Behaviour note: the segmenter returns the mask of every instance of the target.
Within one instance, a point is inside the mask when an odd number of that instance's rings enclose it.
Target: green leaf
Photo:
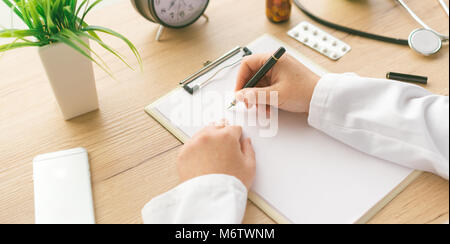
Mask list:
[[[84,5],[86,4],[88,0],[83,0],[83,1],[77,9],[75,13],[76,18],[79,14]]]
[[[38,46],[42,46],[42,44],[41,43],[25,42],[26,43],[20,42],[15,42],[8,44],[0,45],[0,52],[10,51],[11,50],[24,47],[30,47],[34,46],[34,47]]]
[[[136,47],[126,38],[122,35],[110,29],[104,27],[96,26],[88,26],[86,27],[85,27],[81,30],[88,31],[96,31],[105,33],[116,37],[124,41],[128,46],[134,54],[138,61],[141,67],[141,71],[142,69],[142,59]]]
[[[110,52],[118,58],[131,69],[134,70],[124,59],[118,52],[103,42],[97,35],[93,36],[89,34],[87,34],[83,32],[79,32],[78,34],[96,42],[104,48]]]
[[[11,29],[7,29],[5,30],[1,30],[0,33],[0,38],[22,38],[26,37],[35,36],[39,35],[40,32],[35,30],[23,30]]]
[[[96,1],[85,10],[81,19],[81,23],[85,21],[84,20],[87,14],[98,4],[103,0],[98,0]]]
[[[8,0],[3,0],[3,1],[10,9],[14,9],[13,10],[18,17],[22,20],[23,20],[23,16],[21,12],[15,7],[15,5]]]

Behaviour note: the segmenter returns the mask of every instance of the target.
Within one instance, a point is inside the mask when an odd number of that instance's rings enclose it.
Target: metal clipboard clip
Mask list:
[[[252,55],[252,52],[246,47],[242,47],[238,46],[213,62],[207,62],[204,67],[184,80],[180,82],[180,83],[187,92],[192,95],[199,90],[207,85],[221,72],[226,69],[234,66],[242,61],[244,57]],[[233,57],[239,54],[242,50],[244,53],[242,58],[231,64],[221,68],[205,81],[199,84],[191,85],[194,81],[203,76],[207,74],[212,70]]]

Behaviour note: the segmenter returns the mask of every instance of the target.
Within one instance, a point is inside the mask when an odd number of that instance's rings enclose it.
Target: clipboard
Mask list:
[[[404,169],[399,166],[392,165],[393,171],[397,171],[399,175],[396,179],[395,184],[392,184],[387,187],[389,190],[384,189],[376,199],[376,203],[364,209],[364,213],[359,213],[361,216],[349,216],[349,223],[362,224],[368,221],[380,210],[400,193],[422,173],[422,172]],[[170,119],[158,110],[157,105],[165,102],[165,101],[175,94],[180,94],[180,92],[187,92],[182,85],[145,108],[145,112],[155,119],[157,121],[181,142],[185,144],[191,137],[181,129],[173,124]],[[251,201],[276,222],[282,224],[298,223],[299,221],[295,222],[277,209],[277,207],[270,203],[263,197],[253,191],[250,191],[248,197],[250,201]],[[321,76],[328,73],[325,69],[316,64],[301,54],[297,52],[292,48],[273,37],[269,35],[264,35],[247,46],[251,51],[253,46],[263,42],[268,41],[282,45],[287,48],[289,53],[294,55],[298,58],[302,59],[303,64],[316,73]],[[317,219],[326,219],[327,216],[323,217]],[[315,221],[309,221],[310,224]]]

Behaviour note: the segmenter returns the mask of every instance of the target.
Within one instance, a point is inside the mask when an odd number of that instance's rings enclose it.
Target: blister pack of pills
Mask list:
[[[289,31],[287,34],[296,40],[326,56],[333,60],[338,60],[351,50],[350,46],[344,42],[322,30],[314,25],[306,21],[304,21]]]

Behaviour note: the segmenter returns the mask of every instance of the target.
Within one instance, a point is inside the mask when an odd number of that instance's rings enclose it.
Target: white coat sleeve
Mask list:
[[[310,107],[309,124],[334,138],[363,152],[394,163],[410,168],[435,173],[448,180],[449,176],[449,100],[448,96],[435,95],[420,87],[405,83],[380,79],[363,78],[352,74],[327,74],[320,80],[314,92]]]
[[[241,224],[246,208],[248,191],[241,181],[232,176],[224,175],[207,175],[192,179],[180,185],[172,190],[153,199],[143,208],[142,213],[144,224]]]

